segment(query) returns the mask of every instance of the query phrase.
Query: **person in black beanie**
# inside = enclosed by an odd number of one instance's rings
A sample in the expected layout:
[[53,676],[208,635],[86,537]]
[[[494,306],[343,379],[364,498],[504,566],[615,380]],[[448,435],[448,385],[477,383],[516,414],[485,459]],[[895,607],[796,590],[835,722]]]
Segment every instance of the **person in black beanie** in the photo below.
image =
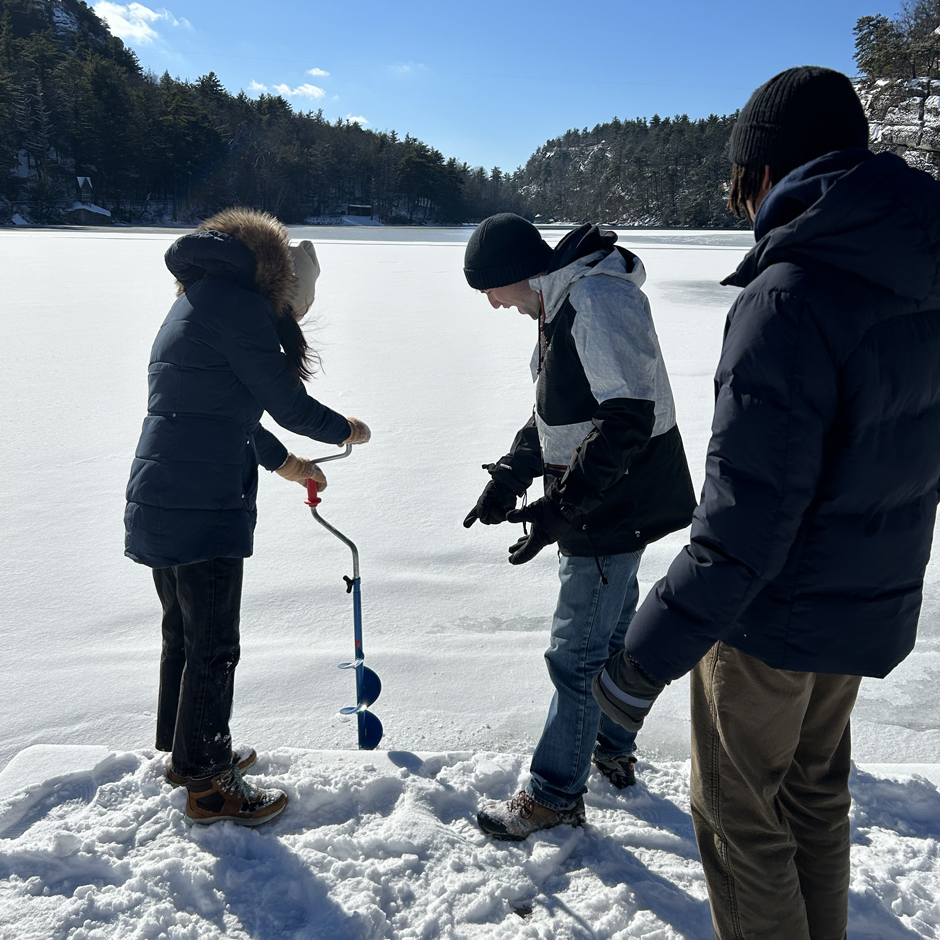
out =
[[[567,234],[553,251],[533,225],[517,215],[499,214],[484,220],[471,236],[464,256],[467,284],[485,294],[493,308],[512,307],[540,322],[532,369],[537,401],[533,416],[518,433],[508,454],[485,467],[491,477],[463,525],[529,522],[530,526],[509,549],[511,565],[527,563],[548,545],[558,542],[560,586],[546,659],[555,691],[543,733],[532,757],[530,785],[510,801],[485,806],[477,816],[482,830],[500,839],[518,840],[541,828],[585,822],[584,794],[592,762],[619,789],[634,783],[635,734],[603,716],[589,693],[589,681],[611,653],[620,649],[638,598],[637,571],[645,545],[688,524],[695,502],[666,371],[642,286],[646,274],[638,257],[616,245],[617,235],[587,224]],[[544,478],[544,496],[517,510],[516,501],[539,475]]]
[[664,684],[692,670],[692,813],[718,940],[845,940],[850,872],[850,716],[862,677],[885,677],[914,646],[940,486],[940,183],[889,153],[870,153],[865,113],[849,79],[827,68],[800,67],[778,74],[755,92],[740,114],[729,145],[733,168],[728,208],[753,220],[756,244],[725,283],[743,288],[728,316],[715,382],[716,402],[702,498],[694,517],[690,541],[639,608],[623,645],[593,682],[593,693],[604,713],[627,729],[638,730]]

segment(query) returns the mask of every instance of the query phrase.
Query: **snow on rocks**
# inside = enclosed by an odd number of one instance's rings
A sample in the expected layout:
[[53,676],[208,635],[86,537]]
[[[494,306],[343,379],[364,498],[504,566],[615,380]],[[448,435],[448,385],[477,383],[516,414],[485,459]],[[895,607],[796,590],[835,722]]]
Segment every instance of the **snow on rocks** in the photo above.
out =
[[[581,829],[559,827],[514,844],[491,841],[478,830],[473,819],[482,801],[509,799],[526,782],[526,758],[499,754],[278,750],[260,755],[252,778],[261,786],[278,783],[292,799],[283,816],[257,831],[228,823],[189,828],[183,823],[184,792],[163,782],[166,757],[151,751],[116,753],[84,748],[85,767],[77,750],[58,757],[45,747],[45,757],[58,774],[11,791],[7,772],[0,815],[0,935],[27,940],[59,940],[260,938],[264,940],[419,940],[538,940],[711,938],[713,934],[688,806],[688,763],[639,764],[638,787],[618,792],[595,773],[587,795],[588,825]],[[938,937],[940,793],[922,776],[877,777],[859,770],[854,777],[851,937]],[[21,774],[39,771],[34,761],[18,760]]]

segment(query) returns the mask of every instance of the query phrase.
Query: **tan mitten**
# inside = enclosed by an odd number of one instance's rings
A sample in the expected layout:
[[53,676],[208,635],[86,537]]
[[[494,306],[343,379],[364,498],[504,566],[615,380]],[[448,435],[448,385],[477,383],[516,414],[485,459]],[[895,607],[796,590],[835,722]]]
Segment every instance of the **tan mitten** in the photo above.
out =
[[368,426],[363,422],[358,419],[347,416],[347,420],[350,426],[350,435],[342,444],[356,444],[367,443],[371,438],[371,432]]
[[312,478],[317,482],[319,490],[324,490],[327,485],[326,478],[318,466],[308,459],[298,458],[290,452],[283,465],[274,472],[286,479],[306,486],[307,479]]

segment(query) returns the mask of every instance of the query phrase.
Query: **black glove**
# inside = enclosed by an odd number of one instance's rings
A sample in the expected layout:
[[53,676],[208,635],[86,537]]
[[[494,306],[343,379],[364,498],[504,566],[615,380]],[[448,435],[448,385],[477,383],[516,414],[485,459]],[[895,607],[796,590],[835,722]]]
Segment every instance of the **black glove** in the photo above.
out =
[[556,503],[548,498],[543,497],[526,506],[508,512],[505,519],[510,522],[530,522],[531,528],[529,535],[525,535],[509,547],[509,563],[516,565],[526,563],[536,556],[545,546],[555,542],[571,529],[571,524],[561,512]]
[[506,521],[508,511],[514,509],[516,502],[516,496],[509,487],[495,479],[491,479],[482,492],[475,506],[466,517],[463,523],[464,527],[469,528],[478,519],[485,525],[497,524]]

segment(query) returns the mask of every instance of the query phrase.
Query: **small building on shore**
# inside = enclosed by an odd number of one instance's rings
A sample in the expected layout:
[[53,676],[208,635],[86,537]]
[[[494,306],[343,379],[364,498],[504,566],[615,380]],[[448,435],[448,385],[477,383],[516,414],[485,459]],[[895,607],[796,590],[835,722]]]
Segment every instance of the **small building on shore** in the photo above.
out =
[[92,202],[93,185],[90,177],[76,177],[78,199],[65,214],[68,224],[92,226],[108,225],[113,224],[110,211],[97,205]]
[[110,211],[91,203],[85,204],[76,202],[71,209],[67,210],[65,214],[68,224],[91,226],[111,225],[113,223]]

